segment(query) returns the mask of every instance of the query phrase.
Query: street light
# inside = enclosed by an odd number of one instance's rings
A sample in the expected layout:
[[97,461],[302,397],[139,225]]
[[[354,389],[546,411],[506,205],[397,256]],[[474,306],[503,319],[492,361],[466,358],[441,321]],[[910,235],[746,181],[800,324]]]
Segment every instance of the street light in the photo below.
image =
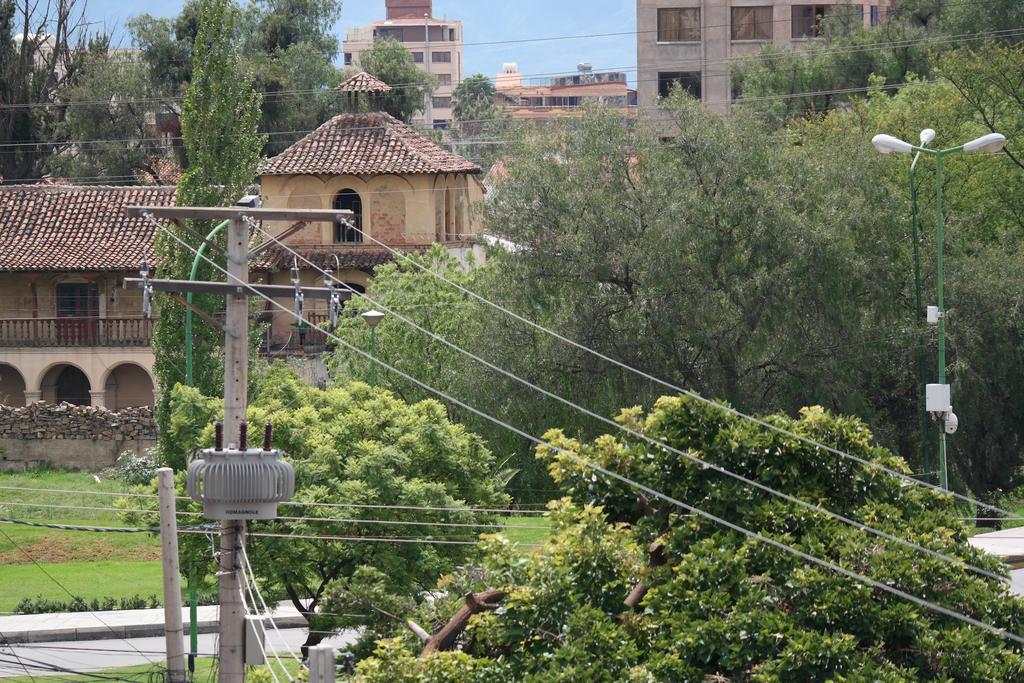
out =
[[372,387],[376,387],[377,383],[377,354],[376,329],[384,318],[385,314],[376,310],[372,310],[362,314],[362,318],[367,325],[370,331],[370,343],[371,365],[370,383]]
[[948,490],[948,473],[946,459],[946,434],[955,433],[958,422],[949,401],[933,400],[934,397],[950,396],[946,382],[945,341],[945,314],[943,292],[943,231],[944,223],[943,206],[942,165],[945,157],[958,152],[974,152],[997,153],[1006,145],[1006,137],[997,133],[988,134],[963,145],[942,150],[929,149],[925,146],[934,139],[935,133],[931,128],[921,132],[921,146],[915,146],[900,139],[886,134],[879,134],[872,139],[872,143],[881,154],[917,152],[911,168],[912,197],[915,203],[914,213],[916,225],[916,182],[914,174],[917,161],[922,154],[934,157],[936,161],[937,302],[935,321],[938,326],[938,385],[929,385],[926,408],[930,409],[943,402],[942,409],[931,411],[943,420],[944,427],[939,446],[939,463],[940,485]]

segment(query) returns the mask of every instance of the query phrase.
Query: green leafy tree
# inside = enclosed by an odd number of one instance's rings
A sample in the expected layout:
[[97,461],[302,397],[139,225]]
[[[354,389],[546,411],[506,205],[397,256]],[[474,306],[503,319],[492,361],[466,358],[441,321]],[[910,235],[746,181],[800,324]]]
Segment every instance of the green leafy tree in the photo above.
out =
[[83,5],[76,0],[62,0],[44,3],[16,2],[12,0],[0,0],[0,101],[4,106],[0,107],[0,182],[23,183],[43,175],[48,157],[62,147],[56,140],[55,127],[59,121],[60,110],[54,105],[59,104],[61,88],[73,77],[77,67],[74,54],[85,47],[86,24],[81,14]]
[[338,41],[333,32],[334,25],[340,17],[342,4],[340,0],[252,0],[247,10],[255,29],[251,35],[254,48],[266,54],[273,54],[284,51],[295,45],[306,44],[332,60],[338,54]]
[[164,107],[152,104],[158,100],[149,80],[146,67],[123,59],[110,49],[109,37],[99,36],[91,41],[88,50],[76,57],[78,64],[75,75],[62,91],[62,100],[69,105],[64,120],[57,125],[57,140],[66,145],[66,149],[50,158],[47,165],[53,175],[68,177],[78,176],[108,178],[111,184],[134,183],[133,174],[139,171],[153,172],[152,161],[163,156],[164,152],[153,138],[146,121],[147,113]]
[[201,21],[202,0],[187,0],[178,16],[171,18],[143,14],[129,19],[127,26],[135,46],[140,49],[143,61],[148,68],[150,80],[155,90],[169,97],[177,97],[184,93],[192,77],[194,47]]
[[496,103],[496,90],[494,84],[483,74],[477,73],[463,80],[456,88],[453,94],[453,114],[456,120],[461,125],[464,132],[469,133],[479,129],[474,124],[482,124],[496,119],[500,113]]
[[[1024,623],[1024,603],[1001,582],[891,542],[884,542],[778,499],[757,495],[743,484],[635,439],[606,435],[585,444],[554,430],[538,453],[567,497],[552,504],[553,535],[543,548],[526,556],[499,536],[486,541],[482,570],[448,579],[450,599],[421,608],[414,618],[446,620],[458,607],[458,595],[488,587],[505,591],[500,610],[481,613],[469,622],[458,651],[418,658],[420,643],[407,634],[380,642],[376,656],[358,664],[357,682],[450,680],[611,681],[793,680],[896,681],[916,680],[957,681],[1021,680],[1024,658],[1011,642],[862,583],[657,500],[639,500],[636,490],[584,466],[577,458],[597,463],[706,511],[826,561],[1017,634]],[[638,408],[622,411],[619,420],[647,436],[778,488],[998,574],[1006,573],[1000,562],[966,544],[968,530],[949,498],[835,456],[791,437],[775,433],[688,398],[663,397],[648,414]],[[872,463],[906,472],[904,462],[878,446],[863,423],[810,408],[798,420],[775,415],[768,420],[796,434],[839,448]],[[639,601],[633,609],[623,603],[638,587]]]
[[380,97],[380,105],[386,112],[397,118],[407,122],[425,109],[425,98],[430,96],[436,86],[436,78],[416,66],[410,53],[400,42],[391,38],[375,40],[372,48],[361,55],[361,63],[363,70],[392,86],[392,91]]
[[[178,187],[177,202],[179,206],[224,206],[237,201],[253,183],[265,138],[257,132],[260,113],[260,97],[243,71],[233,36],[236,10],[228,0],[202,0],[201,19],[195,42],[193,72],[183,106],[182,129],[187,166]],[[155,372],[162,391],[157,413],[158,425],[162,433],[169,429],[171,388],[184,380],[184,307],[165,296],[160,299],[160,318],[154,328]],[[201,323],[194,326],[194,384],[209,395],[221,394],[223,389],[220,373],[220,338],[216,331]],[[195,254],[161,231],[156,243],[161,274],[167,278],[188,279]],[[195,303],[212,314],[223,303],[216,296],[195,298]],[[165,462],[180,466],[185,455],[160,449]],[[198,279],[218,279],[216,270],[203,262]],[[190,227],[193,232],[206,234],[213,225],[193,220]],[[196,239],[187,232],[173,228],[181,239],[198,247]],[[222,232],[218,244],[226,243]]]
[[[366,647],[392,627],[387,614],[412,609],[422,598],[417,595],[474,553],[476,535],[498,520],[494,516],[472,512],[466,508],[503,508],[508,502],[494,477],[495,460],[480,438],[448,420],[444,407],[435,401],[405,402],[389,393],[358,382],[324,391],[309,386],[279,364],[255,379],[256,390],[247,415],[251,424],[274,423],[274,446],[285,450],[296,471],[295,505],[281,508],[282,516],[307,518],[253,523],[251,530],[260,533],[341,537],[314,540],[255,536],[247,540],[247,550],[263,592],[289,601],[310,620],[311,631],[304,647],[317,644],[328,631],[365,626]],[[203,397],[196,389],[179,386],[173,390],[173,410],[166,439],[185,454],[213,443],[212,423],[222,412],[220,399]],[[216,571],[210,559],[208,542],[203,538],[183,541],[184,553],[205,570]],[[388,509],[387,505],[449,509],[445,511]],[[384,508],[346,508],[344,503]],[[177,483],[183,492],[184,472]]]

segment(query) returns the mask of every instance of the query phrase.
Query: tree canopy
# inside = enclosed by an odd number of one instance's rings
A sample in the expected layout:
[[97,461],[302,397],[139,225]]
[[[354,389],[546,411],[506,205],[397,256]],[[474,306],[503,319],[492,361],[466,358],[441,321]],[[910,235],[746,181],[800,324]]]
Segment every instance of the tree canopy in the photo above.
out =
[[[584,443],[552,430],[538,452],[565,496],[550,505],[555,531],[541,550],[524,555],[501,536],[484,540],[482,567],[446,578],[447,599],[420,608],[413,619],[446,621],[469,592],[493,589],[501,604],[470,619],[454,650],[420,657],[421,643],[409,633],[379,642],[375,656],[360,663],[355,680],[364,683],[399,681],[696,681],[709,680],[964,681],[1021,680],[1024,660],[1019,648],[996,635],[935,612],[656,499],[643,498],[634,488],[589,469],[579,459],[599,464],[711,514],[820,559],[1016,634],[1024,623],[1024,604],[1003,582],[970,573],[956,559],[1001,575],[999,562],[966,545],[967,530],[949,498],[769,430],[688,398],[662,397],[648,413],[638,408],[624,410],[617,419],[656,440],[883,529],[956,558],[953,563],[878,539],[781,500],[757,494],[747,486],[639,440],[609,434]],[[842,450],[877,465],[908,472],[901,460],[878,446],[863,423],[809,407],[797,420],[776,415],[767,419],[776,426]]]
[[[185,99],[181,117],[186,167],[178,185],[177,202],[179,206],[220,206],[232,204],[244,195],[253,182],[266,138],[257,132],[261,98],[242,69],[234,34],[237,11],[229,0],[201,0],[199,29],[195,39],[193,73]],[[154,328],[155,373],[162,393],[156,414],[161,436],[169,431],[171,390],[178,382],[185,382],[184,359],[185,336],[183,326],[185,307],[166,296],[160,296],[160,317]],[[195,324],[193,337],[194,385],[210,393],[220,393],[222,387],[219,333],[206,324]],[[158,231],[155,248],[160,257],[161,276],[171,279],[188,279],[195,254],[169,235]],[[195,297],[195,303],[212,315],[224,300],[215,296]],[[180,466],[185,455],[160,448],[168,464]],[[175,226],[171,228],[182,240],[198,249],[198,242],[190,233]],[[207,235],[213,226],[210,222],[192,221],[191,232]],[[203,261],[198,272],[200,279],[213,279],[217,271]],[[226,244],[226,236],[222,230],[215,243]]]
[[430,96],[436,86],[436,78],[430,74],[416,66],[410,53],[401,43],[391,37],[375,40],[372,48],[361,55],[361,65],[364,70],[392,87],[391,91],[379,97],[379,103],[383,110],[401,120],[408,122],[417,114],[425,111],[425,98]]
[[[296,493],[291,504],[279,511],[285,519],[253,523],[251,530],[260,533],[334,537],[319,539],[253,537],[246,543],[262,591],[289,601],[311,620],[311,632],[306,646],[318,643],[327,632],[346,627],[365,627],[366,649],[391,626],[379,610],[414,609],[420,591],[433,585],[472,552],[477,533],[488,530],[498,518],[469,508],[505,508],[509,499],[500,491],[499,466],[481,438],[449,420],[444,407],[433,400],[407,403],[388,392],[358,382],[324,391],[309,386],[284,367],[275,365],[254,379],[255,392],[247,414],[250,424],[261,425],[270,420],[274,427],[274,446],[285,451],[296,472]],[[222,399],[204,397],[198,390],[178,385],[174,390],[166,443],[177,452],[190,454],[213,443],[213,423],[222,413]],[[185,555],[204,571],[216,571],[205,538],[183,541]],[[179,490],[184,494],[184,475],[178,477]]]

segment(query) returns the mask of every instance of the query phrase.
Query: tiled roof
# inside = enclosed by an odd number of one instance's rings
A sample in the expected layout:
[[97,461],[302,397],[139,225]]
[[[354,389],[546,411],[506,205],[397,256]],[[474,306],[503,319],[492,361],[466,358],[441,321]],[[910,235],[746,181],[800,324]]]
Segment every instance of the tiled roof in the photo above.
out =
[[261,169],[261,175],[329,175],[442,174],[453,173],[480,174],[480,167],[453,153],[446,151],[404,123],[385,113],[364,114],[343,114],[333,118],[277,156],[264,163]]
[[0,271],[38,272],[43,271],[135,271],[144,260],[153,262],[153,227],[145,219],[129,217],[122,210],[129,205],[173,206],[175,199],[175,187],[21,186],[0,189]]
[[381,94],[390,92],[393,88],[389,85],[364,71],[356,74],[336,87],[337,92],[354,93],[374,93]]

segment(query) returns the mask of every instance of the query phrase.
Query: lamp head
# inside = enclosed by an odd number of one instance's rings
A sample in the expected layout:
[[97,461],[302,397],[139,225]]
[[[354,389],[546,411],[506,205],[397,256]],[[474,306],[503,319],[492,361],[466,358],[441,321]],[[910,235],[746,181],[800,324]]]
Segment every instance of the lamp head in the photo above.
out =
[[896,137],[884,134],[879,134],[872,139],[872,143],[878,152],[885,154],[896,153],[909,153],[913,151],[912,145]]
[[1006,138],[1002,134],[996,133],[992,133],[987,135],[983,136],[964,145],[964,152],[970,152],[997,153],[1003,149],[1006,143]]
[[372,310],[365,313],[361,316],[371,330],[376,328],[381,322],[385,316],[385,314],[376,310]]
[[928,128],[930,129],[924,129],[920,134],[920,142],[922,147],[925,147],[929,144],[935,139],[936,135],[936,130]]

